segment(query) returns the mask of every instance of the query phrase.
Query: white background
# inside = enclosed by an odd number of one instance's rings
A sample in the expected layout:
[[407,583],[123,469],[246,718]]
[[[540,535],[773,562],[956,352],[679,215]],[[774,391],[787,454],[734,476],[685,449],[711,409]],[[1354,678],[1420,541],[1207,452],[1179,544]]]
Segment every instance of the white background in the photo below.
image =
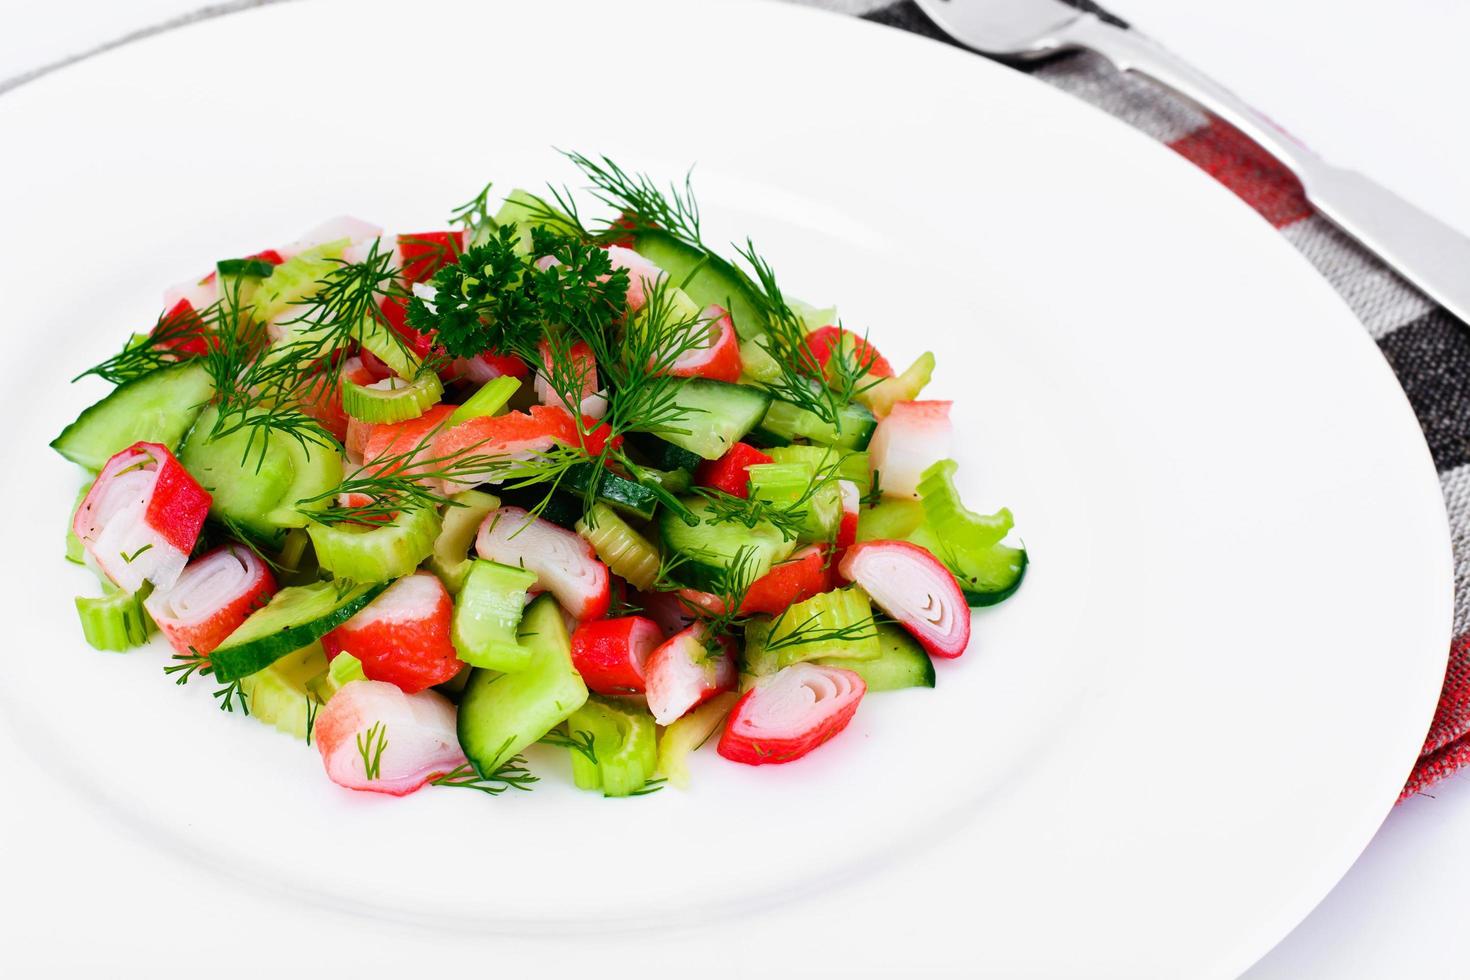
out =
[[[1470,87],[1464,67],[1455,67],[1460,42],[1470,36],[1470,5],[1460,0],[1401,0],[1390,8],[1379,0],[1237,0],[1230,4],[1157,0],[1114,0],[1109,7],[1209,70],[1332,159],[1364,171],[1465,229],[1470,229],[1470,181],[1463,176],[1470,138],[1461,101]],[[1470,776],[1457,777],[1397,808],[1350,874],[1309,919],[1248,975],[1254,980],[1319,977],[1449,976],[1470,973],[1470,932],[1464,928],[1470,870]],[[189,920],[209,922],[204,932],[226,933],[232,912],[246,908],[247,897],[226,883],[206,881],[146,849],[124,831],[69,812],[69,800],[20,759],[1,760],[11,785],[46,786],[45,797],[28,805],[75,829],[79,860],[105,855],[110,866],[125,873],[177,881],[180,909],[134,909],[124,893],[36,894],[24,907],[28,920],[6,924],[23,931],[56,932],[58,942],[84,942],[95,951],[100,976],[114,953],[141,929],[194,933],[182,946],[208,950]],[[0,11],[0,80],[199,8],[198,0],[48,0],[44,3],[3,0]],[[220,945],[219,975],[258,974],[270,945],[249,943]],[[44,857],[7,847],[0,880],[45,880],[35,871]],[[396,945],[406,967],[428,938],[404,932]],[[882,5],[868,0],[827,0],[833,6],[860,8]],[[291,929],[285,920],[263,927]]]

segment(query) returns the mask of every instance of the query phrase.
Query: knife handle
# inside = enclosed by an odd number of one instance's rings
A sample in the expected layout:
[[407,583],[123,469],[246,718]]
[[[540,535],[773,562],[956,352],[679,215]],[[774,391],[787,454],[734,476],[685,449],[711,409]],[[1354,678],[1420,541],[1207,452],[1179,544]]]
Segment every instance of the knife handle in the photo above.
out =
[[1104,22],[1088,13],[1055,32],[1058,46],[1093,50],[1120,70],[1141,74],[1170,89],[1235,127],[1290,169],[1301,180],[1309,202],[1329,221],[1374,253],[1405,278],[1464,322],[1470,324],[1470,238],[1361,174],[1329,164],[1252,106],[1145,35]]

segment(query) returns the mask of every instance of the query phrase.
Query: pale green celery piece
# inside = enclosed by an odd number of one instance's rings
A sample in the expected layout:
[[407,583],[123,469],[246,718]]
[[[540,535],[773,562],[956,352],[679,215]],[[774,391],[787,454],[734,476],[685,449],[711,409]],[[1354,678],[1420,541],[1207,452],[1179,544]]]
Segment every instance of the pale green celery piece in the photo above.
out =
[[567,728],[573,737],[584,731],[592,736],[596,764],[579,750],[570,748],[575,784],[582,789],[601,789],[606,797],[619,797],[631,795],[644,787],[657,766],[656,728],[652,717],[645,709],[615,704],[602,698],[591,698],[567,719]]
[[[494,217],[493,222],[497,227],[513,223],[517,226],[517,251],[521,254],[529,254],[532,246],[532,228],[538,226],[565,234],[578,235],[575,224],[570,218],[542,197],[524,189],[516,188],[507,195],[501,208]],[[473,244],[483,243],[477,239]]]
[[866,660],[876,659],[880,652],[871,606],[866,595],[858,588],[845,588],[819,594],[790,607],[773,621],[771,633],[767,641],[769,651],[775,654],[778,669],[794,663],[834,656]]
[[[265,669],[240,679],[240,685],[251,717],[295,738],[306,740],[309,720],[315,713],[315,706],[321,699],[311,691],[312,682],[330,671],[321,643],[314,643],[281,658]],[[344,654],[334,659],[333,664],[349,655]]]
[[525,607],[527,594],[537,581],[536,574],[525,569],[477,558],[472,564],[455,601],[452,623],[452,640],[461,660],[474,666],[496,671],[511,672],[526,669],[533,652],[518,641],[518,630]]
[[306,682],[306,689],[320,703],[325,704],[345,685],[355,680],[367,680],[361,663],[353,654],[342,652],[336,656],[318,673]]
[[741,342],[739,349],[742,365],[743,379],[760,383],[769,383],[778,379],[782,373],[779,364],[769,352],[767,345],[763,341],[765,334]]
[[819,308],[800,300],[788,300],[788,305],[801,322],[806,333],[810,333],[828,325],[834,325],[838,324],[837,310],[835,306]]
[[443,509],[441,529],[434,543],[428,566],[441,580],[452,594],[457,594],[461,589],[472,565],[469,552],[479,528],[485,517],[500,506],[499,497],[477,490],[468,490],[455,495]]
[[856,399],[867,407],[878,417],[886,416],[897,402],[916,400],[930,381],[935,367],[935,358],[932,352],[924,352],[905,371],[896,376],[883,379],[875,385],[857,393]]
[[474,418],[492,416],[501,414],[510,400],[520,388],[519,380],[509,376],[501,376],[488,382],[475,392],[449,416],[446,428],[452,427]]

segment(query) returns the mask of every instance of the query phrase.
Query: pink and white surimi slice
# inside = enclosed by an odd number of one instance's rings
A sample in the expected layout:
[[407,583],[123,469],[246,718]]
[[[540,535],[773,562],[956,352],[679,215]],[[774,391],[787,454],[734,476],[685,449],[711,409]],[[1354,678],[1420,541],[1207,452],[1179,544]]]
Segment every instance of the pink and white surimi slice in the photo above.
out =
[[[571,368],[580,384],[578,410],[581,415],[600,420],[606,415],[609,404],[605,391],[598,390],[596,359],[589,345],[582,341],[576,341],[568,351]],[[534,390],[541,404],[570,411],[551,381],[551,366],[554,354],[549,343],[544,340],[540,343],[541,366],[535,371]]]
[[881,488],[885,496],[918,498],[917,487],[923,472],[934,462],[953,457],[953,429],[949,417],[951,401],[912,401],[896,403],[887,417],[878,423],[868,448],[871,469],[880,474]]
[[276,579],[261,558],[243,545],[231,544],[216,549],[189,563],[172,587],[153,591],[144,602],[146,609],[175,650],[182,653],[208,654],[229,636],[251,613],[265,604],[276,590]]
[[196,482],[164,445],[140,442],[110,458],[75,514],[73,529],[90,560],[119,588],[134,593],[147,581],[163,591],[173,586],[184,570],[210,506],[212,496]]
[[172,310],[182,300],[187,301],[192,309],[197,312],[206,309],[219,299],[218,284],[217,277],[211,274],[200,279],[187,281],[173,285],[164,291],[164,310]]
[[605,615],[610,604],[610,576],[607,566],[597,558],[592,545],[583,537],[548,521],[534,517],[519,507],[503,507],[487,515],[477,535],[476,550],[479,557],[530,570],[536,574],[538,587],[552,593],[564,610],[578,620],[596,619]]
[[276,250],[284,258],[289,259],[312,247],[345,239],[352,245],[367,242],[382,235],[383,229],[366,221],[348,216],[339,216],[328,220],[308,231],[291,243]]
[[734,689],[737,682],[733,643],[726,636],[719,639],[720,650],[713,652],[705,645],[703,624],[696,624],[680,632],[666,641],[650,654],[644,665],[646,696],[650,711],[659,725],[668,725],[692,709],[720,692]]
[[403,265],[402,254],[398,247],[397,235],[378,235],[355,241],[343,252],[343,261],[350,263],[362,263],[368,258],[375,243],[379,257],[385,254],[392,255],[388,267],[394,270],[400,270]]
[[779,671],[751,688],[733,708],[717,749],[727,759],[749,765],[782,764],[801,758],[839,733],[848,725],[867,689],[862,677],[851,670],[798,662]]
[[667,274],[661,268],[631,249],[615,245],[609,245],[606,249],[613,268],[627,270],[629,282],[627,297],[629,308],[634,311],[641,309],[646,303],[648,294],[658,280]]
[[434,690],[405,695],[398,687],[385,682],[361,680],[345,684],[319,711],[312,733],[330,779],[345,788],[402,796],[420,789],[432,777],[451,772],[467,762],[458,742],[455,707]]
[[960,656],[968,646],[971,632],[970,610],[958,582],[945,566],[926,549],[905,541],[881,540],[860,543],[849,548],[839,567],[840,574],[863,589],[876,605],[902,626],[933,656],[952,658]]

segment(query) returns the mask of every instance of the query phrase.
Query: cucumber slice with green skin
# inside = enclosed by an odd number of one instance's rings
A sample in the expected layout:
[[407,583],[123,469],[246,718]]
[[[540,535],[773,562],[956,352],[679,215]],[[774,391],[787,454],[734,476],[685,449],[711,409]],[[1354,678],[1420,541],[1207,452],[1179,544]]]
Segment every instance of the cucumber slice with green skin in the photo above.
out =
[[677,406],[686,410],[688,414],[671,427],[687,431],[677,432],[666,429],[658,433],[660,438],[709,460],[718,459],[755,427],[767,413],[772,401],[768,393],[755,387],[696,378],[684,381],[675,389],[672,401]]
[[574,747],[570,749],[574,781],[579,788],[591,790],[601,789],[605,797],[627,797],[641,791],[653,775],[658,763],[655,723],[653,717],[645,710],[613,702],[599,697],[592,697],[567,720],[567,729],[573,733],[587,732],[591,737],[596,763]]
[[870,442],[878,422],[872,412],[857,402],[848,403],[838,411],[838,425],[834,426],[810,411],[783,400],[772,400],[766,413],[752,433],[752,441],[764,446],[779,446],[791,443],[799,439],[841,449],[864,450]]
[[295,479],[293,463],[286,444],[295,440],[278,435],[265,440],[250,425],[211,438],[210,433],[218,417],[217,409],[211,406],[203,412],[179,453],[179,462],[212,496],[209,513],[215,519],[243,527],[268,543],[279,537],[279,527],[268,518],[280,504]]
[[292,480],[279,499],[279,505],[266,515],[266,522],[274,527],[299,529],[307,526],[309,513],[326,509],[334,500],[325,495],[341,484],[344,470],[342,450],[336,442],[325,436],[330,445],[278,436],[275,441],[282,443],[285,453],[291,464]]
[[863,678],[869,692],[884,691],[915,687],[935,688],[936,676],[932,661],[920,645],[902,628],[889,622],[877,626],[877,641],[880,652],[876,659],[862,660],[844,657],[825,657],[812,661],[817,664],[852,670]]
[[536,742],[587,702],[588,690],[572,664],[569,639],[559,606],[550,595],[543,595],[525,609],[517,640],[531,651],[530,663],[523,671],[503,674],[478,668],[473,669],[459,706],[458,735],[464,753],[482,776],[493,773],[502,763]]
[[400,511],[393,521],[367,528],[345,524],[327,525],[312,521],[307,528],[320,566],[340,578],[362,582],[383,582],[410,574],[431,554],[441,528],[438,512],[433,507],[422,506],[415,509]]
[[683,471],[691,473],[704,461],[703,457],[696,453],[655,436],[647,434],[631,432],[625,435],[625,443],[636,451],[652,467],[666,471]]
[[576,524],[583,516],[582,502],[578,497],[560,492],[552,492],[548,499],[544,485],[510,489],[501,488],[499,494],[503,505],[520,507],[531,512],[545,500],[547,505],[536,515],[563,528],[574,529]]
[[757,292],[747,276],[732,264],[715,254],[693,247],[662,231],[650,230],[636,234],[633,249],[668,273],[671,284],[682,289],[702,308],[712,305],[721,306],[729,312],[737,332],[741,338],[753,337],[765,331],[766,321],[757,298]]
[[388,583],[352,586],[344,582],[321,582],[310,585],[285,588],[276,593],[267,605],[254,613],[209,655],[215,678],[225,682],[238,680],[262,670],[288,654],[306,647],[348,620],[388,587]]
[[214,388],[208,372],[198,360],[187,360],[177,364],[164,367],[117,387],[107,396],[82,412],[50,445],[64,457],[93,471],[99,471],[112,456],[139,441],[156,442],[175,449],[213,395]]
[[684,498],[684,503],[701,522],[692,527],[667,508],[658,519],[659,534],[666,550],[679,554],[685,559],[675,570],[675,576],[691,587],[719,594],[724,590],[729,569],[744,550],[752,554],[752,580],[766,574],[774,563],[790,555],[797,542],[786,540],[779,529],[768,522],[760,521],[752,528],[740,523],[714,523],[708,520],[711,502],[704,498]]
[[659,502],[658,494],[639,483],[629,480],[593,463],[584,463],[571,468],[566,472],[565,485],[567,489],[579,495],[585,494],[592,480],[598,480],[594,494],[597,500],[606,504],[629,516],[647,520],[653,517]]
[[856,540],[860,542],[874,540],[907,540],[923,525],[924,511],[919,501],[901,498],[885,498],[875,506],[860,512]]
[[469,558],[469,552],[479,528],[485,517],[500,506],[499,497],[477,490],[468,490],[453,496],[441,515],[441,530],[435,541],[428,566],[441,580],[451,594],[458,594],[474,560]]
[[533,652],[518,642],[518,630],[524,611],[527,592],[538,582],[536,574],[525,569],[481,559],[473,562],[455,602],[452,621],[452,640],[460,659],[474,667],[507,672],[521,670],[528,666]]
[[[576,238],[582,236],[574,221],[547,201],[527,190],[516,188],[509,193],[491,223],[492,228],[514,223],[517,227],[517,252],[528,255],[532,246],[532,227],[541,227]],[[478,236],[471,244],[483,244],[483,239]]]
[[254,259],[229,259],[219,261],[216,265],[218,295],[239,310],[252,309],[254,296],[261,282],[272,273],[275,267],[271,262]]
[[309,724],[320,701],[310,690],[311,681],[329,670],[327,659],[320,643],[313,643],[299,650],[291,652],[263,670],[241,679],[240,683],[251,717],[297,739],[307,740]]

